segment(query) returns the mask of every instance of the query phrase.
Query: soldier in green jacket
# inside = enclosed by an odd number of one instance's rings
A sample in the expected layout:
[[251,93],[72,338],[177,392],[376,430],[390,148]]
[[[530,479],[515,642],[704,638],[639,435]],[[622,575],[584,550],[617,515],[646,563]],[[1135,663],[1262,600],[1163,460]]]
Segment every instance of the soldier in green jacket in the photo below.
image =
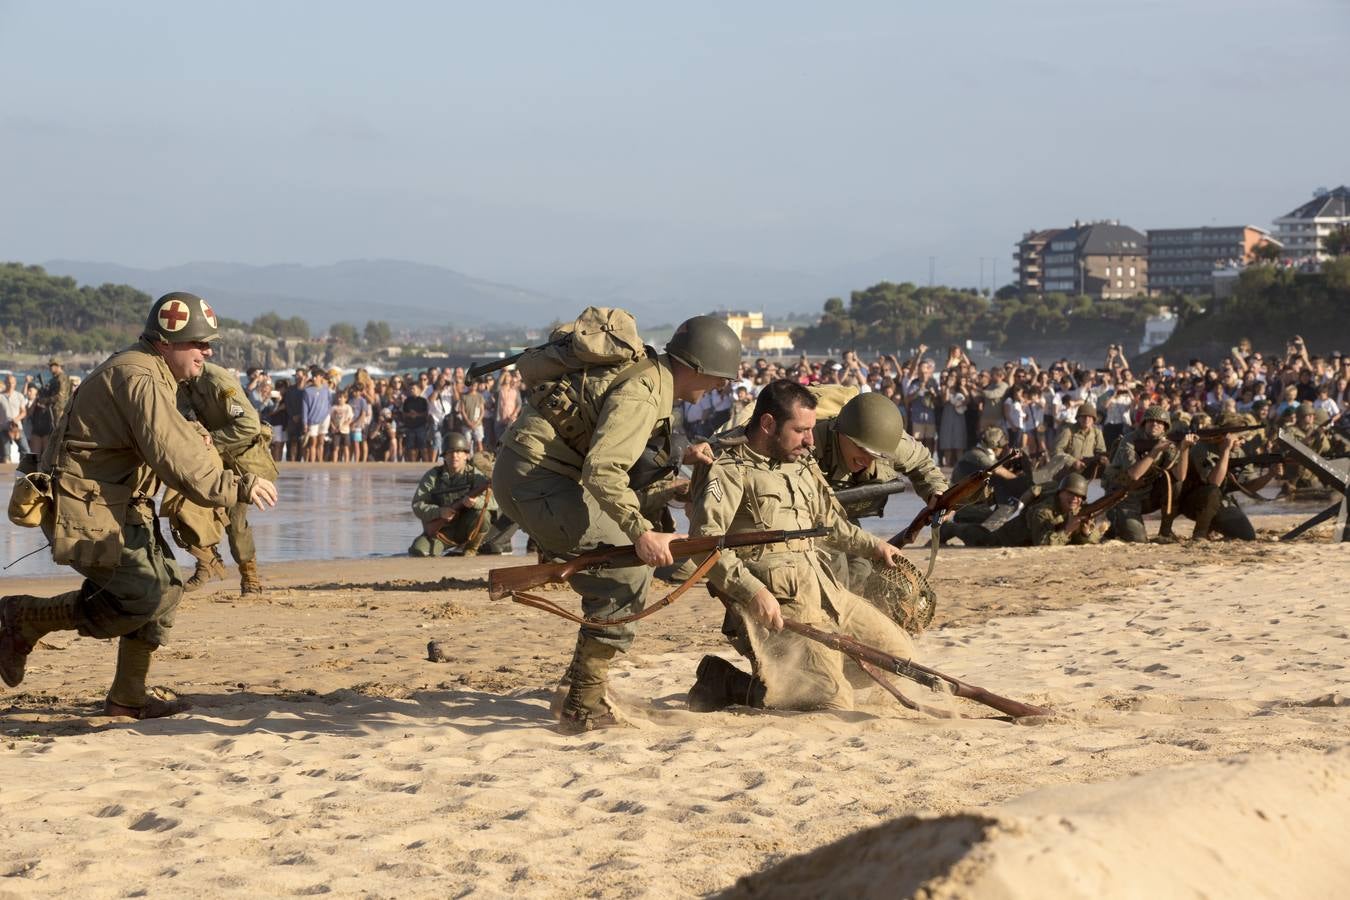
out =
[[1147,408],[1136,431],[1123,436],[1102,479],[1103,487],[1109,492],[1123,488],[1130,488],[1125,499],[1109,511],[1110,535],[1127,542],[1148,542],[1143,517],[1154,510],[1170,515],[1189,468],[1189,451],[1198,438],[1193,432],[1185,435],[1178,444],[1165,438],[1172,420],[1165,407],[1154,405]]
[[725,448],[711,465],[698,467],[691,489],[690,530],[693,535],[719,535],[766,529],[798,530],[823,525],[830,534],[819,541],[803,539],[721,554],[708,575],[709,583],[746,620],[756,673],[752,677],[720,657],[706,655],[698,667],[698,680],[690,692],[690,708],[705,712],[735,703],[786,709],[850,709],[853,705],[852,683],[868,684],[866,676],[835,651],[782,628],[785,617],[853,637],[904,659],[913,656],[913,641],[903,629],[875,607],[846,588],[818,552],[819,544],[894,566],[899,550],[848,521],[812,457],[816,399],[805,387],[786,379],[770,383],[761,391],[743,441]]
[[[609,620],[641,611],[654,567],[673,564],[669,543],[678,536],[653,529],[629,480],[629,472],[655,435],[669,436],[675,401],[695,402],[739,373],[740,339],[724,321],[705,315],[686,320],[674,333],[663,354],[652,353],[628,366],[587,369],[583,383],[579,373],[563,376],[576,384],[574,412],[566,422],[528,402],[501,442],[493,474],[493,490],[504,513],[528,533],[545,553],[561,557],[607,545],[633,544],[643,565],[582,572],[569,581],[581,596],[584,615]],[[631,625],[581,628],[564,683],[568,689],[560,709],[560,729],[569,735],[621,723],[605,696],[609,664],[616,653],[631,646],[635,633]],[[575,437],[566,438],[557,430],[560,426]],[[709,460],[707,445],[700,445]]]
[[86,578],[81,588],[52,597],[16,596],[0,597],[0,676],[11,688],[23,682],[27,657],[45,633],[77,629],[82,636],[119,639],[116,672],[104,706],[105,714],[143,718],[173,714],[184,707],[146,694],[146,678],[153,652],[169,635],[184,581],[159,529],[153,499],[164,484],[204,507],[227,507],[237,502],[251,502],[262,508],[276,504],[275,485],[254,475],[241,477],[225,468],[199,432],[177,409],[177,384],[199,375],[219,332],[215,312],[203,298],[177,291],[159,298],[151,307],[141,340],[102,363],[79,385],[39,465],[51,480],[52,506],[41,523],[57,563],[69,565]]
[[471,445],[467,437],[459,432],[450,432],[446,437],[442,452],[443,464],[426,472],[420,481],[412,500],[413,513],[424,526],[424,533],[416,537],[409,549],[409,555],[419,557],[440,556],[453,548],[462,548],[465,555],[475,555],[489,528],[489,516],[497,507],[491,496],[489,476],[477,469],[470,461]]
[[1098,414],[1095,405],[1090,401],[1083,401],[1078,408],[1074,427],[1061,429],[1056,437],[1053,454],[1046,467],[1057,479],[1071,471],[1083,474],[1089,481],[1099,476],[1109,461],[1108,452],[1102,431],[1097,425]]
[[[1281,473],[1282,467],[1277,464],[1260,473],[1243,461],[1248,455],[1243,446],[1243,434],[1226,434],[1218,442],[1197,442],[1189,449],[1190,461],[1185,482],[1181,486],[1174,513],[1187,516],[1195,521],[1194,538],[1201,539],[1215,534],[1235,540],[1256,540],[1253,526],[1246,514],[1236,502],[1232,492],[1241,488],[1251,492],[1257,492]],[[1227,427],[1248,424],[1244,416],[1237,414],[1225,414],[1218,419],[1217,427]],[[1171,518],[1165,518],[1159,535],[1171,535]]]
[[1078,515],[1088,494],[1089,482],[1082,474],[1072,472],[1060,479],[1055,491],[1027,504],[1019,514],[992,532],[976,524],[961,524],[952,526],[953,534],[968,546],[1009,547],[1093,544],[1100,542],[1102,534],[1091,518]]
[[[245,395],[238,378],[226,369],[209,362],[204,364],[201,374],[182,383],[178,388],[178,407],[185,418],[200,425],[210,434],[211,444],[227,469],[242,477],[250,473],[275,482],[278,469],[270,454],[270,429],[264,433],[257,413]],[[224,529],[233,558],[240,571],[240,595],[256,595],[264,592],[257,567],[255,543],[247,517],[249,503],[233,503],[227,509]],[[196,569],[184,586],[185,593],[191,593],[224,574],[224,566],[217,543],[209,546],[191,546],[183,546],[197,561]]]

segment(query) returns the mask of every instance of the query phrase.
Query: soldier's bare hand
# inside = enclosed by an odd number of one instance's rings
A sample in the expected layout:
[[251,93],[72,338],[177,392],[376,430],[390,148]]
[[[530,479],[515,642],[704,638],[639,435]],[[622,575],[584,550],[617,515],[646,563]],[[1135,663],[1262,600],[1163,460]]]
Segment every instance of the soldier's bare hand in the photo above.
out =
[[1193,432],[1184,435],[1181,443],[1188,448],[1195,445],[1199,439],[1199,435]]
[[458,514],[459,510],[453,506],[439,508],[439,517],[448,520],[453,520]]
[[882,563],[888,567],[892,568],[896,566],[901,553],[899,549],[885,541],[880,541],[874,554],[875,560]]
[[248,501],[262,510],[275,506],[279,497],[275,484],[269,480],[258,477],[252,487]]
[[686,534],[668,534],[649,530],[636,540],[634,546],[636,554],[642,562],[650,566],[655,567],[671,565],[675,562],[669,546],[672,540],[688,538]]
[[709,443],[705,441],[691,444],[686,450],[683,459],[683,463],[687,465],[692,465],[700,463],[711,465],[714,461],[713,453]]
[[784,624],[780,604],[771,592],[766,589],[761,589],[751,600],[749,611],[753,618],[764,627],[773,632],[782,631]]

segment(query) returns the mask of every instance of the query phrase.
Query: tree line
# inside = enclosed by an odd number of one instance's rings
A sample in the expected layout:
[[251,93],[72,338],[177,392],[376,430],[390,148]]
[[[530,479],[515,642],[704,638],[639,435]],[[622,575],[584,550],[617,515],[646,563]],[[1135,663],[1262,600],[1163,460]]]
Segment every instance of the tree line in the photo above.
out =
[[1002,288],[992,297],[980,291],[942,286],[920,287],[910,283],[883,282],[850,294],[847,306],[840,297],[826,299],[819,323],[793,331],[794,345],[810,351],[842,348],[890,350],[924,344],[940,346],[958,343],[968,338],[988,342],[993,348],[1001,347],[1010,338],[1067,336],[1088,323],[1098,330],[1103,323],[1124,329],[1139,328],[1164,305],[1170,306],[1184,320],[1199,313],[1204,304],[1198,298],[1176,295],[1163,298],[1143,298],[1128,300],[1103,300],[1059,293],[1020,296],[1013,284]]
[[[79,286],[73,278],[51,275],[39,266],[0,262],[0,346],[10,352],[50,353],[54,352],[77,353],[110,352],[123,347],[138,336],[154,298],[128,285]],[[299,316],[283,318],[274,312],[267,312],[248,322],[222,317],[219,321],[222,329],[236,329],[265,338],[312,339],[310,324]],[[329,327],[327,336],[339,343],[355,347],[381,347],[391,344],[392,332],[388,322],[370,320],[359,332],[352,323],[338,322]]]

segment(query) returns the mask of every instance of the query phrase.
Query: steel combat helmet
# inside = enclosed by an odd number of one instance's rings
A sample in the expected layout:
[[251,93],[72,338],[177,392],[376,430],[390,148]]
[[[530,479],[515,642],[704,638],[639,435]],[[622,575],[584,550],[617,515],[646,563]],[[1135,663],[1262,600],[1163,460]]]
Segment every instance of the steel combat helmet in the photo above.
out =
[[1157,404],[1148,406],[1142,418],[1141,424],[1151,421],[1157,421],[1167,425],[1171,425],[1171,418],[1166,408]]
[[732,380],[738,376],[741,353],[741,342],[735,331],[724,321],[715,317],[706,315],[690,318],[679,326],[665,347],[666,352],[673,358],[702,374]]
[[215,312],[207,301],[195,294],[184,292],[171,292],[157,299],[150,309],[143,334],[149,339],[171,343],[198,341],[210,342],[219,338],[219,326]]
[[467,453],[473,452],[468,439],[462,432],[452,431],[445,436],[443,447],[442,456],[447,456],[454,451],[461,451]]
[[1006,445],[1007,438],[1002,428],[995,426],[989,426],[980,431],[980,442],[991,449],[995,449]]
[[847,437],[875,458],[895,453],[904,432],[903,419],[896,404],[882,394],[871,392],[855,396],[841,409],[833,425],[836,432]]
[[1057,491],[1065,491],[1078,496],[1086,500],[1089,486],[1088,480],[1082,475],[1076,472],[1072,472],[1061,479],[1057,487]]

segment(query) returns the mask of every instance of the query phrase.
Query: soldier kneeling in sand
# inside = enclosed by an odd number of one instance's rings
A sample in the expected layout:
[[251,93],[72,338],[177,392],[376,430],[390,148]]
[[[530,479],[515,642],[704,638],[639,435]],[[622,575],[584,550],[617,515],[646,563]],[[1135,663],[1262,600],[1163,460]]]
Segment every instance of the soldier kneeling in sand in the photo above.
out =
[[[704,657],[690,695],[691,709],[713,710],[737,703],[785,709],[850,709],[854,704],[849,674],[871,682],[838,652],[783,628],[784,617],[842,633],[904,659],[914,655],[910,635],[871,604],[847,590],[818,554],[813,540],[800,539],[740,553],[724,552],[708,574],[710,584],[745,616],[755,659],[754,678],[717,656]],[[822,525],[831,530],[824,542],[832,548],[893,566],[900,551],[848,521],[812,456],[816,400],[807,389],[787,379],[768,384],[759,396],[743,443],[726,448],[711,465],[698,467],[692,488],[690,531],[692,536],[728,534],[766,529],[799,530]]]
[[422,477],[412,501],[413,512],[423,524],[423,533],[415,539],[409,549],[409,555],[421,557],[442,555],[452,548],[461,547],[465,555],[475,555],[488,529],[489,515],[497,508],[491,497],[489,477],[469,463],[471,449],[468,437],[458,432],[452,432],[446,436],[442,454],[444,464],[430,470]]

